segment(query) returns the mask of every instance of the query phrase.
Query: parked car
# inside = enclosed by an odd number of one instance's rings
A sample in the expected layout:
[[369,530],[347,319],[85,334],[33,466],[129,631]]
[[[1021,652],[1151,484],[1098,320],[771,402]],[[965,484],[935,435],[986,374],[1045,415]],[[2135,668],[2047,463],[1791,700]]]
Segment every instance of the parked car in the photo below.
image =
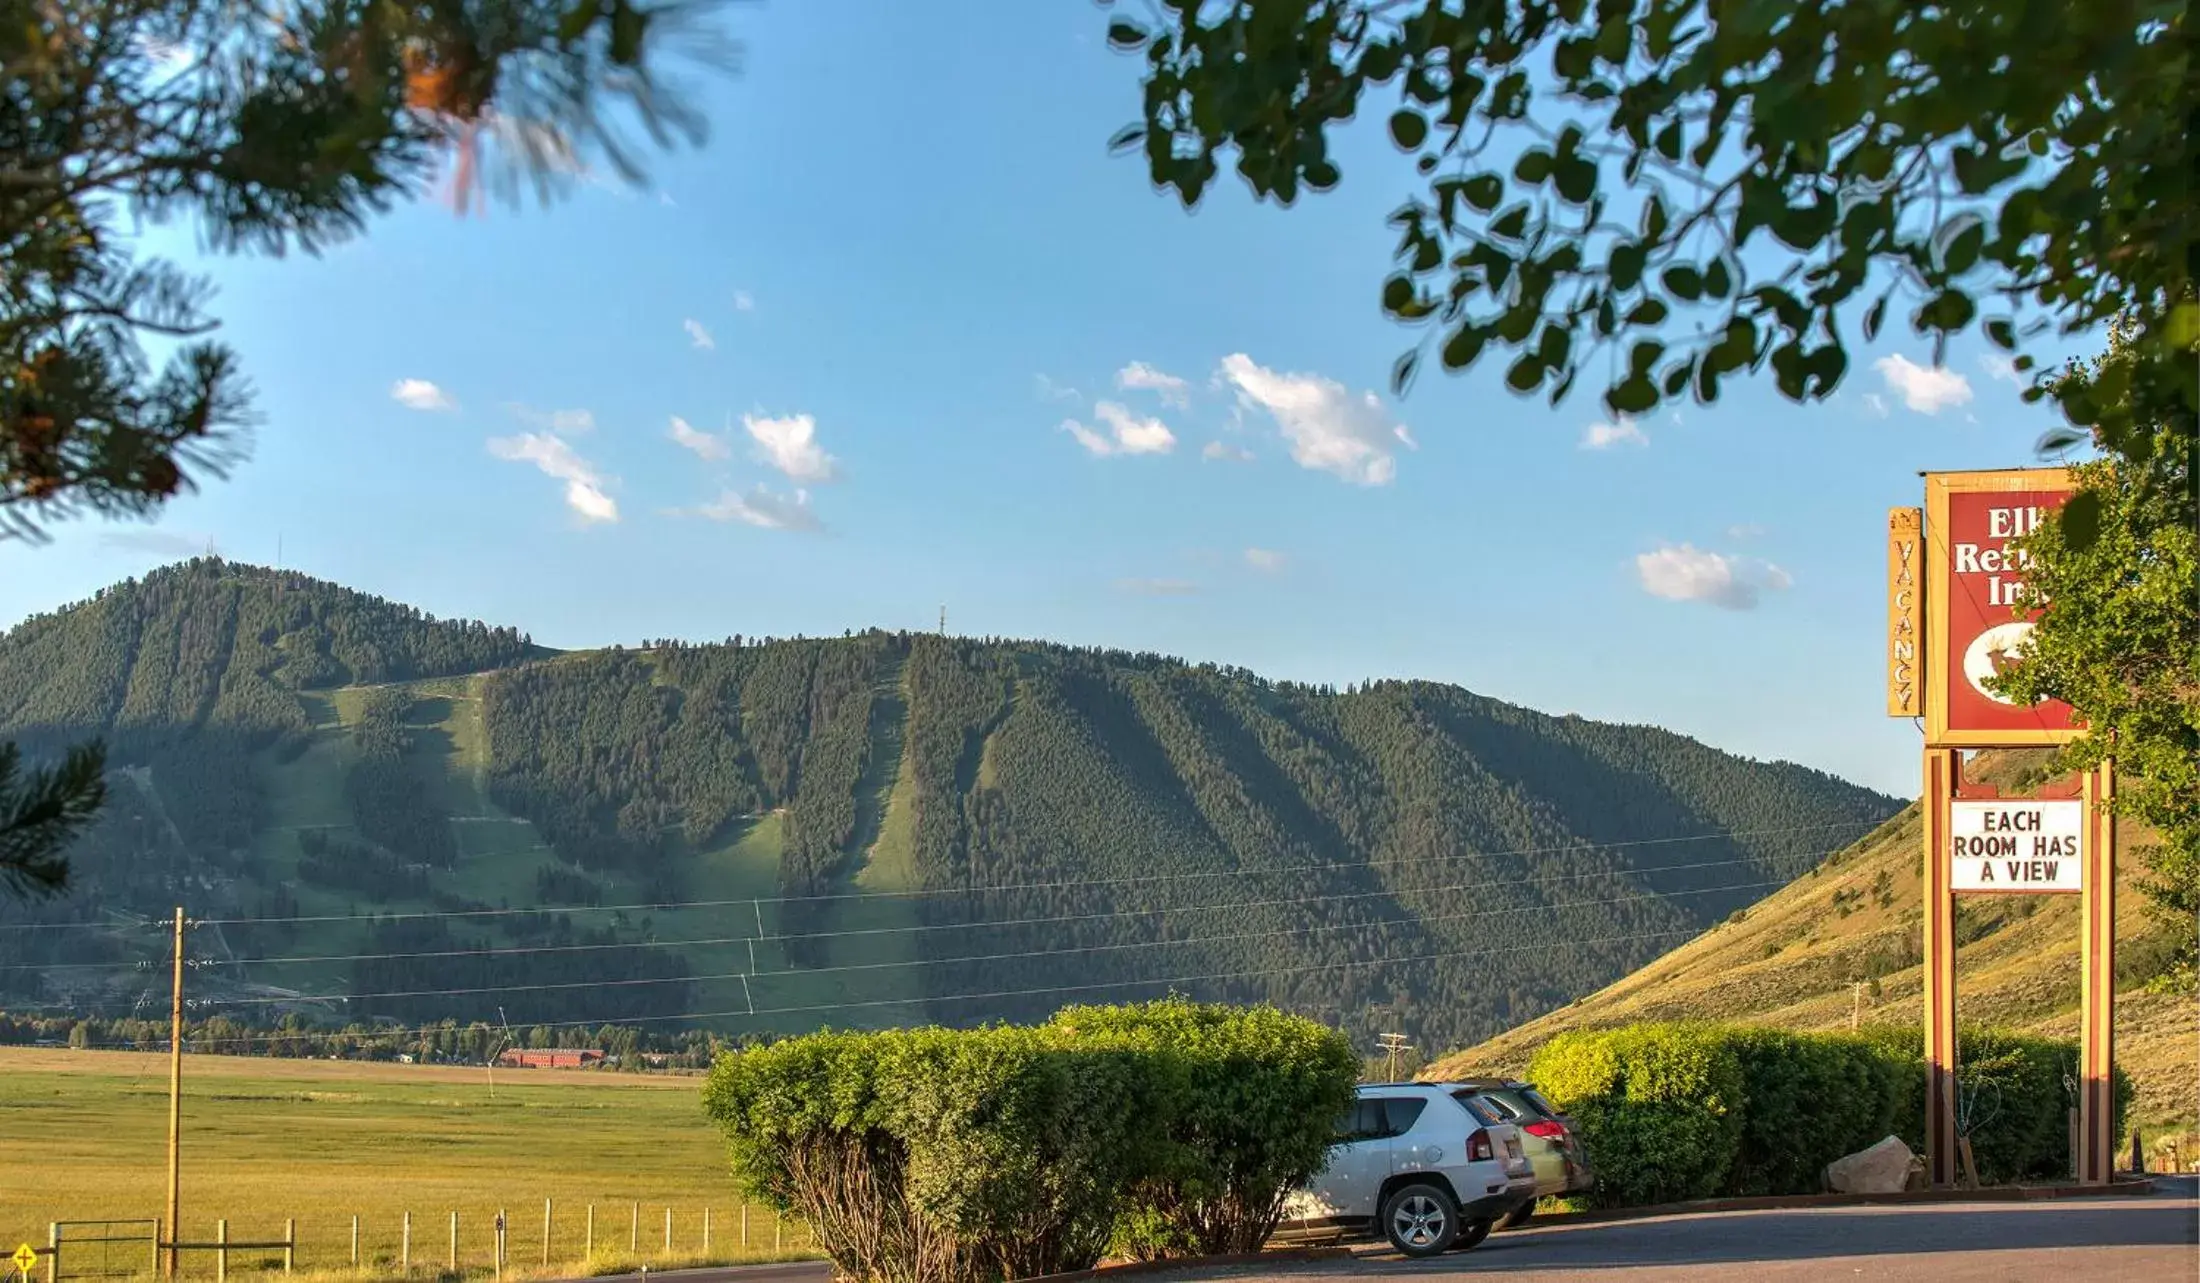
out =
[[1324,1169],[1286,1202],[1286,1232],[1338,1231],[1341,1236],[1373,1232],[1406,1256],[1426,1257],[1479,1245],[1497,1221],[1533,1204],[1537,1184],[1518,1129],[1473,1090],[1456,1084],[1408,1083],[1360,1086],[1354,1104],[1336,1123],[1337,1140]]
[[[1584,1143],[1566,1116],[1529,1083],[1508,1079],[1476,1079],[1458,1085],[1519,1129],[1525,1150],[1535,1172],[1537,1199],[1585,1192],[1593,1187],[1595,1178]],[[1528,1222],[1536,1206],[1533,1199],[1499,1222],[1499,1228],[1516,1228]]]

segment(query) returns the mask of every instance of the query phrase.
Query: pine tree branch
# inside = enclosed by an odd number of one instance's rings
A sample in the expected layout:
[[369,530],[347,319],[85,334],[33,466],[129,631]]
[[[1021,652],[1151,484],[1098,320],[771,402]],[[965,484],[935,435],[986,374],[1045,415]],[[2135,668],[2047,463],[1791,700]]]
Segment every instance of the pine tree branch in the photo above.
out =
[[14,743],[0,744],[0,888],[19,897],[57,895],[66,888],[69,869],[64,850],[94,819],[105,798],[104,745],[95,741],[71,748],[58,767],[33,769],[19,776],[20,750]]

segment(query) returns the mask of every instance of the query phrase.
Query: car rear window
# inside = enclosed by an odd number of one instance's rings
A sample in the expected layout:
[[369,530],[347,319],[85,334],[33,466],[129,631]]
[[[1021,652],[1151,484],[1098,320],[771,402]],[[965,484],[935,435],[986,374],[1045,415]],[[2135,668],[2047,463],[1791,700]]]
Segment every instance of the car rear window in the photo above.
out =
[[1555,1119],[1561,1116],[1561,1112],[1533,1087],[1519,1089],[1518,1093],[1527,1103],[1547,1116]]
[[1488,1098],[1472,1091],[1454,1092],[1454,1097],[1477,1121],[1486,1126],[1502,1124],[1507,1121],[1506,1111],[1502,1110]]

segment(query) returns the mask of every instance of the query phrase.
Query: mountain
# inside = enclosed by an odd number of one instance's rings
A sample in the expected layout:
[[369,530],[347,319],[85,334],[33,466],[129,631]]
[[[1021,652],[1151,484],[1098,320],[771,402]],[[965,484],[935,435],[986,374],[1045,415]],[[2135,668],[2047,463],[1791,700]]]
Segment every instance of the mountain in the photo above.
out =
[[181,901],[194,919],[192,992],[203,1009],[260,1017],[690,1022],[728,1031],[1032,1017],[1067,1001],[1126,999],[1168,991],[1280,1002],[1351,1028],[1455,1046],[1568,1002],[1759,898],[1894,813],[1897,801],[1794,764],[1748,761],[1658,729],[1543,715],[1437,683],[1386,681],[1342,693],[1149,654],[880,631],[833,639],[750,638],[552,654],[517,630],[443,619],[305,577],[205,558],[169,567],[0,635],[0,732],[47,750],[96,732],[109,735],[117,774],[109,813],[75,853],[79,887],[58,903],[0,907],[0,1002],[16,1008],[161,1009],[163,938],[145,923]]
[[[1703,1019],[1765,1024],[1800,1030],[1841,1029],[1853,1022],[1918,1026],[1922,1020],[1920,820],[1914,803],[1854,847],[1836,854],[1785,888],[1593,994],[1429,1065],[1428,1077],[1523,1071],[1536,1048],[1557,1033],[1642,1020]],[[1958,1019],[2075,1039],[2079,1032],[2079,902],[2074,894],[1957,899]],[[2200,1010],[2188,996],[2150,990],[2175,945],[2176,932],[2151,916],[2131,882],[2143,874],[2143,834],[2119,825],[2118,988],[2115,1054],[2138,1088],[2133,1117],[2149,1137],[2166,1125],[2189,1129],[2200,1122]],[[1977,771],[1980,777],[2019,787],[2041,766],[2042,754],[1996,754]]]

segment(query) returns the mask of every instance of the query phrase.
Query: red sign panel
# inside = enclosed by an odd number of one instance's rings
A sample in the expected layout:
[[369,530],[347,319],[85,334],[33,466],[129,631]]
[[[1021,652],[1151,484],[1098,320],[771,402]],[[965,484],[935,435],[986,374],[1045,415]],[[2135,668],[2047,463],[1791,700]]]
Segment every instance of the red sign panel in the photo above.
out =
[[2069,738],[2073,711],[2059,700],[2032,705],[2019,704],[1989,689],[1990,680],[2022,660],[2039,612],[2020,618],[2015,612],[2029,559],[2014,545],[2070,497],[2061,470],[2044,470],[2034,478],[2013,479],[2008,488],[1974,489],[1953,484],[1935,498],[1939,528],[1931,532],[1942,605],[1939,636],[1932,639],[1940,684],[1938,729],[1954,739],[2015,744]]

